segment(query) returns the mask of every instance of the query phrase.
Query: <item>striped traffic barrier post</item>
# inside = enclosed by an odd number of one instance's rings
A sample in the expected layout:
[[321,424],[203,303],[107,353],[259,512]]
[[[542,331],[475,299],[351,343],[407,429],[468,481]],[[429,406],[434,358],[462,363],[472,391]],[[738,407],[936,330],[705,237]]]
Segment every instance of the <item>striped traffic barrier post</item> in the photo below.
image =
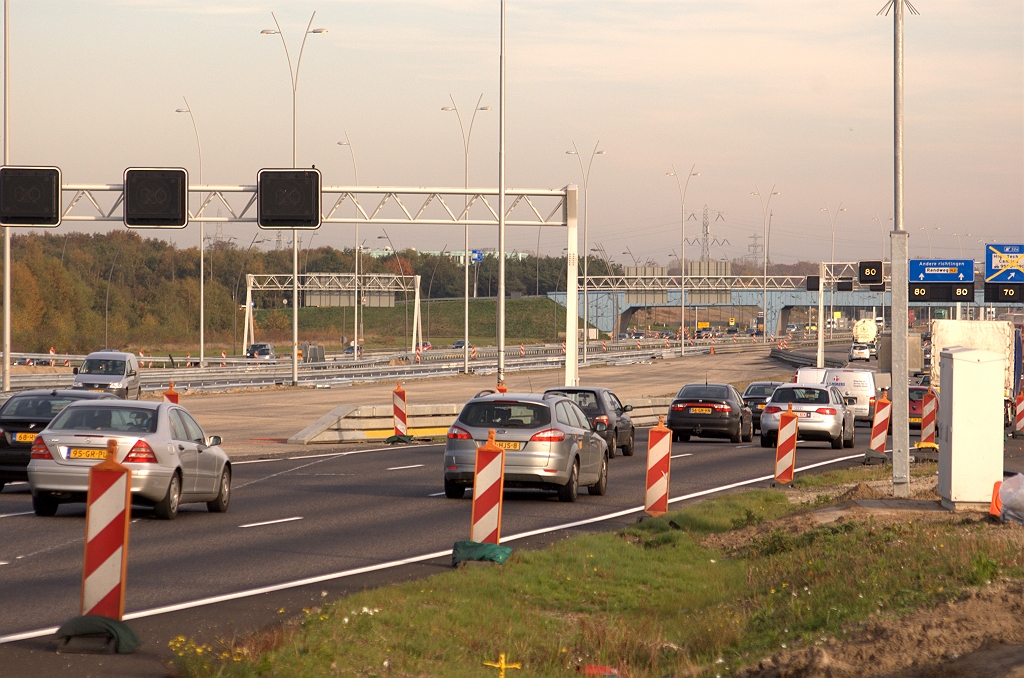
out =
[[169,382],[169,389],[162,394],[164,402],[169,402],[175,404],[179,404],[179,398],[180,394],[174,389],[174,382]]
[[666,336],[665,341],[665,348],[668,349],[670,348],[670,342],[668,338]]
[[221,367],[226,367],[228,363],[224,362],[226,359],[226,351],[222,349],[221,356],[222,360],[221,365]]
[[1014,438],[1024,436],[1024,393],[1017,396],[1015,403],[1015,418],[1014,429],[1012,435]]
[[715,355],[715,338],[713,337],[711,338],[710,349],[710,355]]
[[672,431],[664,426],[664,415],[659,415],[658,425],[650,430],[648,436],[648,445],[645,502],[645,513],[653,517],[657,517],[667,513],[670,484],[670,470],[672,439]]
[[[937,396],[931,388],[922,397],[922,416],[920,446],[937,447],[935,440],[937,405],[938,400]],[[1020,399],[1018,399],[1018,405],[1020,405]]]
[[393,393],[393,423],[395,436],[407,436],[407,406],[406,393],[402,388],[399,381]]
[[477,359],[477,350],[475,346],[474,345],[471,349],[471,359]]
[[639,337],[636,341],[637,350],[641,350],[641,340]]
[[602,350],[603,352],[607,352],[607,343],[606,341],[602,341]]
[[561,344],[561,352],[563,355],[566,354],[567,350],[566,347],[566,343],[564,340]]
[[130,515],[131,470],[116,461],[117,444],[116,440],[108,440],[105,460],[90,468],[88,476],[86,531],[81,600],[81,615],[98,615],[118,620],[123,619]]
[[476,453],[472,505],[470,540],[479,543],[499,544],[503,501],[504,469],[505,455],[504,450],[495,444],[495,429],[488,431],[488,441],[476,449]]
[[777,438],[776,457],[774,473],[775,481],[781,484],[790,484],[793,480],[795,469],[796,446],[798,427],[798,415],[792,411],[792,403],[790,403],[786,412],[781,413]]
[[[50,355],[55,355],[55,348],[51,346],[49,352]],[[55,360],[51,359],[49,363],[49,366],[54,367],[55,365]]]
[[889,427],[889,422],[891,414],[891,403],[887,398],[887,393],[883,391],[882,397],[875,402],[875,410],[869,447],[871,451],[878,455],[884,455]]
[[421,350],[420,346],[417,346],[415,352],[415,361],[418,365],[421,361]]
[[526,355],[525,344],[521,343],[520,348],[520,356],[522,357]]

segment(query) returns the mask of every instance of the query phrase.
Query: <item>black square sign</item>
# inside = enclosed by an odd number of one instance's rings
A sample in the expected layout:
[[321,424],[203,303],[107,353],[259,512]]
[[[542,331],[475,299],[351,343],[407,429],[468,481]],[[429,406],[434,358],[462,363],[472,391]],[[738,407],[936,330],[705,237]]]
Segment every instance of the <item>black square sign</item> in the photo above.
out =
[[258,224],[262,229],[317,229],[321,224],[321,176],[319,170],[313,169],[263,169],[258,172],[257,182]]
[[186,170],[181,168],[127,168],[124,173],[124,224],[130,228],[184,228],[188,222],[187,202],[188,192],[188,175]]
[[875,285],[883,283],[883,272],[882,261],[875,260],[869,261],[860,261],[858,264],[858,282],[862,285]]
[[0,168],[0,226],[58,226],[61,220],[61,174],[59,168],[49,167],[7,167]]

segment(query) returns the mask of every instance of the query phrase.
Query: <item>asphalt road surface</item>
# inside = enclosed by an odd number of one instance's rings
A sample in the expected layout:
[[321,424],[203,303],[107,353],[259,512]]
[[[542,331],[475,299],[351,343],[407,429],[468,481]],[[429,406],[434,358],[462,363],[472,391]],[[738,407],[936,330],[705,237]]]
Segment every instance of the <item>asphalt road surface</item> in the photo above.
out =
[[[449,549],[455,541],[468,538],[471,500],[451,500],[442,496],[442,445],[428,445],[308,455],[235,464],[232,505],[226,514],[208,513],[204,504],[184,506],[175,522],[159,521],[146,509],[134,510],[130,538],[126,612],[137,611],[311,577]],[[85,505],[63,505],[55,518],[32,516],[28,485],[12,485],[0,492],[0,590],[3,600],[0,636],[57,625],[79,613]],[[553,493],[525,490],[506,491],[502,526],[504,535],[545,528],[640,506],[644,489],[646,430],[639,430],[635,457],[616,456],[610,464],[608,493],[603,497],[589,496],[583,488],[576,504],[559,503]],[[674,444],[670,496],[678,496],[772,474],[774,451],[761,448],[756,441],[736,446],[726,441],[701,440]],[[798,467],[864,452],[867,428],[858,429],[858,449],[835,451],[823,443],[802,443],[798,450]]]

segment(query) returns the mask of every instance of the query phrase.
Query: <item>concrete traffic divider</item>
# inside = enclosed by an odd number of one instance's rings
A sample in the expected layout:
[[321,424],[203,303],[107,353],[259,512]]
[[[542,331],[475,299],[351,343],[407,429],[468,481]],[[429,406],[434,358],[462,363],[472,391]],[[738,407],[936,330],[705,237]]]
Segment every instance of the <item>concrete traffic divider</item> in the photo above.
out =
[[664,424],[664,419],[662,415],[655,427],[650,430],[648,436],[648,446],[645,495],[645,513],[653,517],[657,517],[667,513],[670,485],[671,456],[672,446],[672,432]]
[[780,419],[778,432],[774,476],[776,482],[782,484],[790,484],[793,480],[795,469],[796,446],[798,430],[798,415],[792,411],[792,403],[789,403],[787,411],[780,414]]
[[495,429],[488,431],[488,440],[476,450],[471,519],[471,527],[470,540],[479,543],[499,544],[503,501],[505,451],[495,444]]
[[81,600],[81,615],[99,615],[121,621],[124,613],[125,581],[130,518],[131,470],[116,461],[117,444],[116,440],[108,440],[105,460],[89,469],[88,483],[85,546]]

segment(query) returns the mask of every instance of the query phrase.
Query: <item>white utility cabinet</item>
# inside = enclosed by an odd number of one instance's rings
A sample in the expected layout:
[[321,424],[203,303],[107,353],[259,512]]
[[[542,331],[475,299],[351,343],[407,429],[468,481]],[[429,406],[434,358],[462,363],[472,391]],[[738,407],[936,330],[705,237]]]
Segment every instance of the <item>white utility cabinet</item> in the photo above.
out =
[[1003,419],[1003,387],[1006,357],[998,353],[953,345],[940,351],[941,377],[936,438],[939,446],[938,491],[943,506],[950,509],[987,508],[991,499],[994,483],[1003,479],[1004,434]]

